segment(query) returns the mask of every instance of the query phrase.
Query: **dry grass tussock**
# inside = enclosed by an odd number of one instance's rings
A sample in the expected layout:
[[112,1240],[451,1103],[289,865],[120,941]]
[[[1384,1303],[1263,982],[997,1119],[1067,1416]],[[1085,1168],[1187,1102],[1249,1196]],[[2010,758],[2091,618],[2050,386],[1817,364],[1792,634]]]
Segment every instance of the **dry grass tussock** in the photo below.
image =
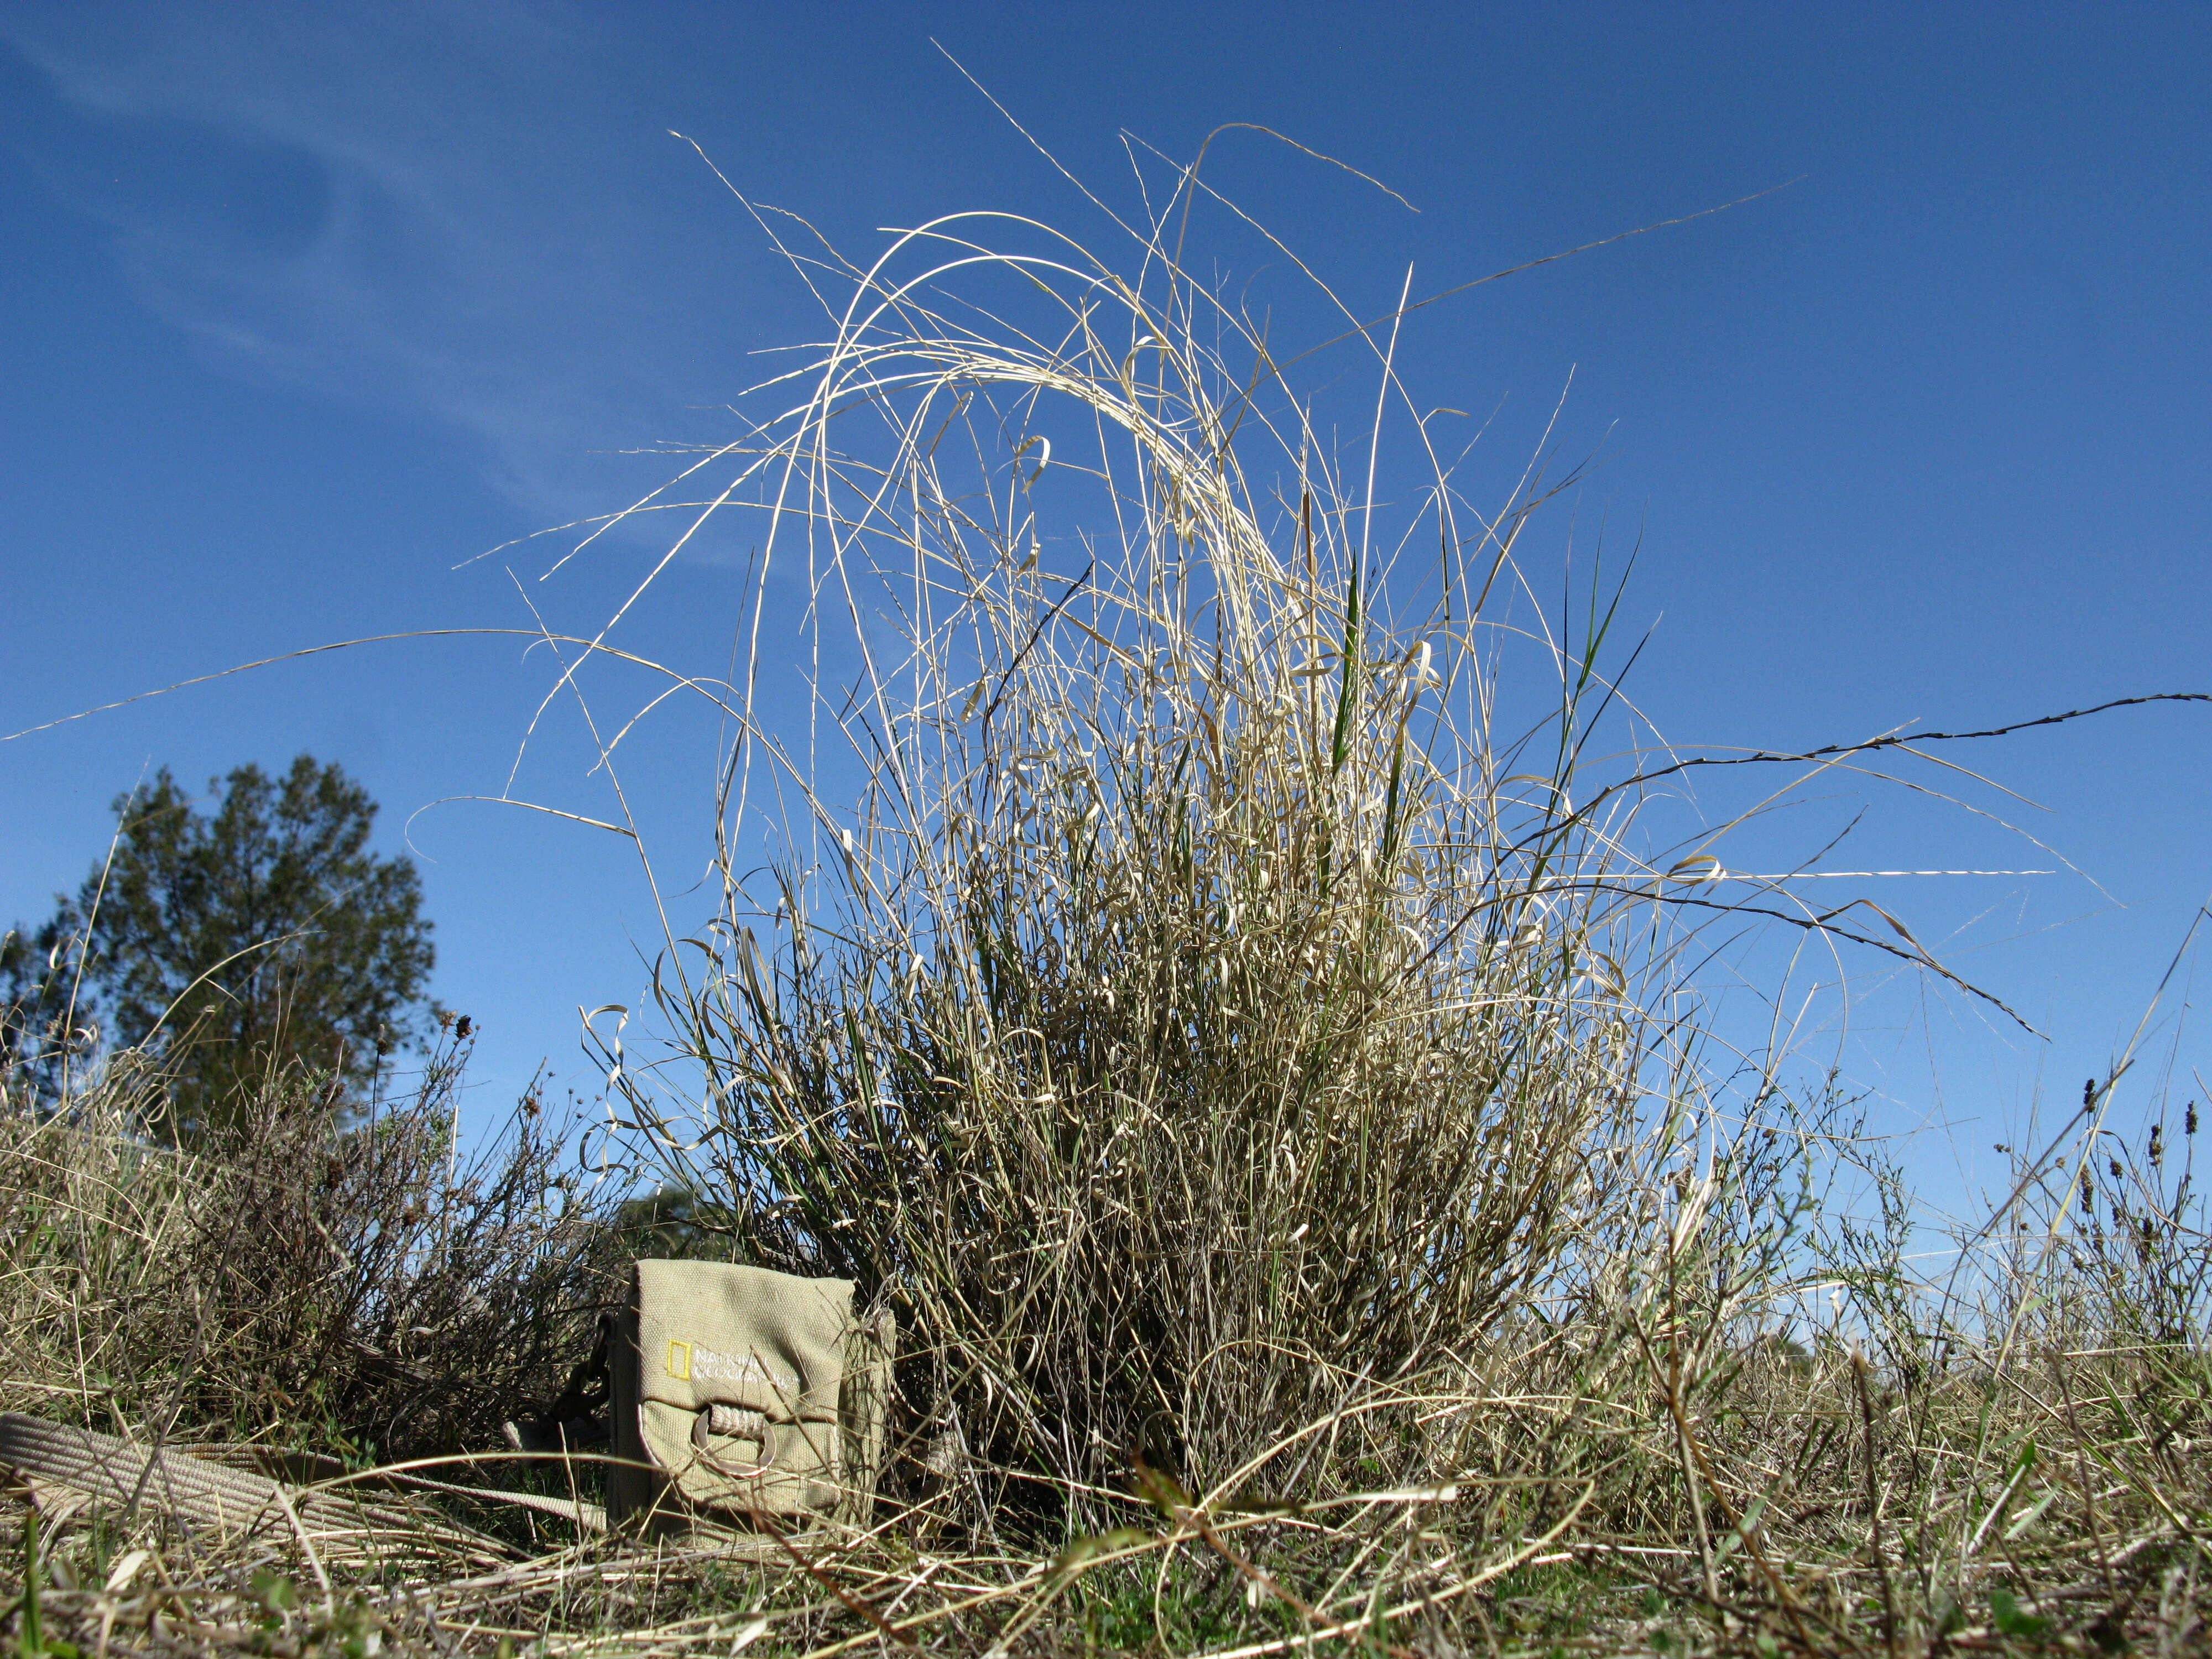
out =
[[[2203,1232],[2174,1150],[2117,1162],[2109,1079],[1937,1285],[1910,1272],[1910,1200],[1882,1170],[1857,1207],[1827,1206],[1844,1135],[1823,1094],[1793,1097],[1779,1057],[1723,1097],[1686,969],[1685,878],[1717,871],[1706,844],[1657,853],[1638,823],[1650,781],[1590,743],[1621,705],[1601,669],[1611,611],[1595,597],[1563,634],[1517,554],[1547,483],[1532,471],[1493,511],[1470,506],[1398,383],[1396,321],[1346,328],[1382,395],[1356,459],[1288,383],[1261,331],[1179,263],[1183,211],[1206,188],[1185,173],[1119,264],[1030,222],[974,215],[910,234],[868,270],[794,252],[836,324],[818,360],[755,392],[744,437],[697,459],[697,523],[752,514],[756,577],[730,683],[678,679],[730,720],[715,809],[720,909],[659,960],[659,1045],[600,1023],[620,1139],[644,1171],[688,1193],[690,1247],[854,1279],[901,1316],[897,1454],[871,1524],[768,1565],[722,1562],[452,1498],[412,1535],[325,1512],[233,1540],[191,1537],[150,1515],[58,1519],[32,1547],[45,1636],[198,1650],[945,1652],[1874,1652],[2197,1644],[2205,1517]],[[583,1200],[527,1126],[469,1184],[448,1173],[434,1097],[350,1133],[272,1105],[222,1150],[161,1152],[131,1130],[122,1073],[62,1112],[9,1116],[1,1205],[26,1249],[6,1277],[9,1404],[155,1437],[235,1440],[386,1461],[495,1446],[496,1422],[556,1390],[622,1225]],[[811,698],[802,731],[761,709],[796,639]],[[592,1483],[584,1464],[530,1476],[549,1492]]]

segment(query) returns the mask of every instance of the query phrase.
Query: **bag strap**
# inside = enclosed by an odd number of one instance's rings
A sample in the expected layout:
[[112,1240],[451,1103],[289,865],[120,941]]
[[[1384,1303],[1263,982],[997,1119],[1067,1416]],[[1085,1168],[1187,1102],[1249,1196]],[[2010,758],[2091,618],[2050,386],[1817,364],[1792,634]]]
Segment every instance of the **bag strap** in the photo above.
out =
[[[288,1486],[269,1478],[164,1449],[141,1449],[117,1437],[15,1413],[0,1413],[0,1461],[27,1476],[60,1485],[107,1504],[127,1507],[145,1502],[191,1522],[222,1529],[250,1529],[289,1510],[301,1516],[343,1501],[326,1492]],[[600,1532],[607,1529],[605,1514],[599,1505],[538,1495],[456,1485],[398,1470],[376,1479],[531,1508]]]

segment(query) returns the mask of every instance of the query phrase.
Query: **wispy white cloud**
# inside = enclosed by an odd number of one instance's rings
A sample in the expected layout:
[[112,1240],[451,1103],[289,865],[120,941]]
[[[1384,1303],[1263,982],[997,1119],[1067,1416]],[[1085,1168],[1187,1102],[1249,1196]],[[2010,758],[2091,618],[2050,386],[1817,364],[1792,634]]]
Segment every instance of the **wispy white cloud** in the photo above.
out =
[[719,428],[686,407],[726,401],[750,375],[731,290],[781,284],[736,205],[666,131],[671,53],[639,41],[634,15],[504,0],[414,7],[143,1],[91,9],[0,5],[0,36],[45,78],[52,118],[16,119],[17,143],[51,190],[107,225],[143,301],[232,371],[443,423],[479,446],[489,476],[527,512],[548,522],[600,510],[637,468],[592,459],[598,453]]

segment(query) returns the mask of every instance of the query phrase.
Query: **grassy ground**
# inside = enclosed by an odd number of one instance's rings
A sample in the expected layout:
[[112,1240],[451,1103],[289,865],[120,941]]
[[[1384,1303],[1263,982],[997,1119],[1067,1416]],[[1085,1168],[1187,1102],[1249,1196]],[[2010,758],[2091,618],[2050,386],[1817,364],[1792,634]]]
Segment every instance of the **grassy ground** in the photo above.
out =
[[[1527,471],[1494,511],[1476,510],[1398,379],[1396,319],[1346,326],[1379,393],[1367,453],[1290,392],[1264,328],[1185,273],[1180,213],[1204,188],[1181,173],[1129,269],[1044,230],[977,216],[907,237],[873,270],[800,261],[853,295],[812,373],[771,386],[744,440],[700,457],[698,514],[758,508],[764,541],[730,680],[672,679],[728,719],[716,797],[718,914],[670,933],[657,969],[661,1045],[606,1048],[615,1153],[669,1199],[625,1212],[593,1197],[534,1103],[465,1170],[450,1141],[450,1054],[416,1097],[345,1129],[280,1079],[214,1144],[164,1150],[145,1131],[159,1078],[122,1063],[91,1088],[0,1114],[0,1406],[287,1470],[308,1486],[295,1522],[234,1538],[17,1492],[11,1618],[26,1650],[725,1652],[1609,1654],[2192,1650],[2203,1645],[2206,1241],[2189,1178],[2196,1110],[2124,1144],[2108,1077],[1964,1236],[1951,1278],[1917,1277],[1913,1200],[1830,1093],[1779,1052],[1728,1060],[1696,993],[1712,927],[1750,921],[1948,975],[1897,932],[1856,936],[1769,878],[1730,875],[1717,833],[1668,846],[1647,816],[1684,764],[1628,719],[1608,672],[1609,591],[1581,586],[1565,617],[1540,604],[1520,542],[1556,482]],[[558,1394],[626,1251],[642,1243],[852,1278],[902,1328],[892,1455],[869,1523],[742,1562],[407,1484],[400,1471],[592,1497],[597,1470],[496,1457],[501,1425]],[[756,715],[751,693],[796,636],[813,701],[804,732]],[[807,572],[804,614],[775,614],[783,568]],[[1413,436],[1383,466],[1384,412]]]
[[[1976,1341],[1884,1285],[1899,1316],[1882,1361],[1802,1329],[1797,1342],[1751,1334],[1777,1244],[1726,1176],[1714,1190],[1654,1205],[1645,1255],[1601,1299],[1507,1322],[1475,1348],[1388,1383],[1340,1369],[1339,1404],[1278,1452],[1279,1487],[1226,1470],[1207,1490],[1133,1449],[1114,1485],[1084,1493],[1093,1531],[1049,1530],[1036,1504],[964,1519],[965,1488],[979,1472],[946,1474],[911,1417],[872,1524],[761,1564],[601,1534],[481,1501],[376,1487],[381,1528],[327,1504],[303,1525],[229,1537],[80,1505],[59,1489],[13,1496],[6,1589],[20,1640],[53,1650],[623,1652],[818,1652],[900,1644],[927,1651],[1249,1653],[1332,1644],[1388,1653],[2176,1651],[2200,1647],[2211,1370],[2199,1346],[2125,1328],[2142,1287],[2084,1255],[2115,1194],[2101,1183],[2094,1224],[2044,1218],[2062,1246],[2017,1305],[1978,1310]],[[87,1114],[3,1121],[9,1405],[240,1459],[247,1444],[303,1479],[500,1443],[456,1374],[490,1385],[499,1408],[545,1394],[560,1337],[513,1367],[514,1324],[489,1306],[521,1263],[555,1296],[588,1299],[605,1255],[573,1212],[547,1208],[478,1263],[485,1303],[447,1299],[436,1367],[399,1361],[381,1346],[477,1248],[460,1227],[334,1292],[320,1265],[270,1285],[264,1323],[216,1340],[162,1322],[163,1310],[218,1301],[228,1273],[196,1247],[219,1214],[222,1256],[290,1240],[283,1193],[240,1195],[252,1156],[160,1153]],[[375,1192],[398,1227],[448,1181],[435,1159]],[[283,1368],[299,1329],[316,1330],[323,1356],[304,1395]],[[458,1479],[566,1490],[493,1461]],[[332,1145],[410,1133],[411,1107]],[[264,1122],[294,1164],[304,1130]],[[529,1169],[530,1148],[510,1144],[506,1167]]]

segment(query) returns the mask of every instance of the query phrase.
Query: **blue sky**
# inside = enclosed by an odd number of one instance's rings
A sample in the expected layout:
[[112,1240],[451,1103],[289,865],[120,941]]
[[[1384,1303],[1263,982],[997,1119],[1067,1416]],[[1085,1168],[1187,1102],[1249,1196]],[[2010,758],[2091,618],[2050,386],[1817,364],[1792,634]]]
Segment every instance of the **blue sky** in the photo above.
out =
[[[924,216],[983,207],[1078,222],[1083,203],[948,60],[947,52],[1103,195],[1129,199],[1123,131],[1182,158],[1222,121],[1261,122],[1377,176],[1419,210],[1249,133],[1218,143],[1208,174],[1371,315],[1389,309],[1411,264],[1421,291],[1765,191],[1757,200],[1476,289],[1408,324],[1407,356],[1425,396],[1492,415],[1496,465],[1518,466],[1570,384],[1553,443],[1592,471],[1553,522],[1641,550],[1622,612],[1650,640],[1630,689],[1666,734],[1685,743],[1799,747],[1921,726],[1972,729],[2149,691],[2212,691],[2212,13],[2198,7],[1006,6],[0,4],[0,456],[4,732],[232,664],[361,635],[474,627],[594,622],[653,550],[617,537],[543,584],[552,541],[476,556],[544,527],[620,506],[670,469],[637,447],[722,434],[715,410],[761,375],[758,352],[820,335],[803,289],[678,130],[750,198],[800,211],[856,257]],[[654,925],[627,843],[510,808],[441,800],[500,793],[547,674],[513,639],[390,643],[281,666],[0,743],[0,918],[36,919],[105,845],[109,798],[161,763],[188,780],[309,750],[362,775],[422,858],[442,1000],[484,1022],[476,1080],[486,1103],[510,1096],[541,1058],[584,1088],[575,1009],[636,1000]],[[1832,790],[1753,842],[1785,859],[1866,805],[1844,868],[2059,868],[2052,878],[1895,880],[1865,889],[2047,1034],[2033,1040],[1929,982],[1869,971],[1847,1061],[1889,1128],[1949,1123],[1915,1159],[1981,1183],[2038,1100],[2069,1102],[2128,1038],[2212,881],[2212,710],[2168,705],[2013,738],[1956,756],[2035,805],[1964,784],[1977,807],[2009,811],[2082,873],[1970,813],[1895,790]],[[736,549],[711,541],[672,569],[631,646],[708,670],[726,662],[742,580]],[[712,731],[672,719],[633,777],[679,863],[711,774]],[[579,732],[557,722],[531,745],[520,787],[579,811],[605,811]],[[2208,1069],[2170,991],[2146,1066]]]

